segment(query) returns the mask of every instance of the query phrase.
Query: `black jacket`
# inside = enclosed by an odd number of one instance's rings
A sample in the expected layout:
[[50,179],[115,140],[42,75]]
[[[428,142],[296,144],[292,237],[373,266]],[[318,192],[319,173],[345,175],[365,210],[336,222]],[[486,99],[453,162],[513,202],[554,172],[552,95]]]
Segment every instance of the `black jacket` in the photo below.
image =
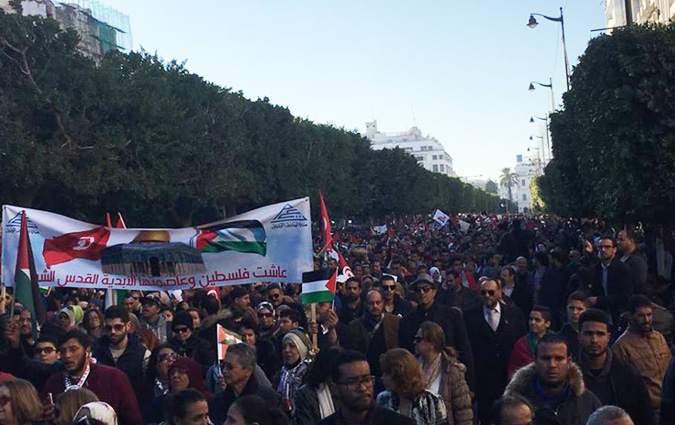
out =
[[612,351],[607,349],[607,358],[604,369],[596,377],[586,365],[583,354],[578,361],[583,374],[585,386],[597,396],[603,405],[613,405],[623,408],[630,415],[635,425],[655,425],[655,419],[646,386],[640,374],[633,366],[622,361],[619,357],[613,356]]
[[478,402],[478,413],[481,421],[488,421],[491,404],[501,396],[508,382],[508,365],[512,349],[516,341],[527,332],[523,316],[521,312],[517,307],[501,304],[500,322],[495,333],[485,319],[483,313],[483,305],[478,306],[466,312],[464,316],[466,328],[471,330],[469,336],[476,366],[476,382],[475,391]]
[[218,394],[209,400],[209,415],[213,424],[223,424],[227,416],[227,412],[232,404],[236,399],[248,395],[256,395],[262,398],[270,408],[281,408],[281,397],[277,392],[270,388],[260,387],[254,375],[251,375],[247,383],[238,397],[234,393],[230,385],[222,392]]
[[172,345],[176,348],[177,354],[188,357],[200,364],[200,368],[204,376],[208,370],[216,360],[217,350],[206,340],[193,333],[186,341],[182,341],[176,337],[171,340]]
[[579,357],[579,335],[578,331],[574,329],[570,323],[565,323],[562,328],[558,333],[560,335],[565,339],[568,345],[568,350],[570,355],[574,361],[577,361]]
[[441,288],[438,291],[435,301],[447,306],[459,308],[463,312],[474,307],[480,303],[480,299],[478,295],[475,291],[460,284],[459,290]]
[[413,353],[415,352],[413,340],[421,324],[426,321],[430,321],[436,323],[444,330],[446,345],[453,347],[459,354],[459,361],[467,367],[466,378],[470,388],[473,388],[474,382],[474,358],[471,345],[464,322],[461,310],[434,302],[429,309],[424,310],[420,305],[413,311],[401,319],[399,327],[399,346]]
[[[294,404],[296,407],[294,415],[294,420],[296,425],[315,425],[321,421],[321,417],[317,392],[315,389],[306,384],[301,386],[294,395]],[[339,408],[339,400],[332,394],[330,394],[335,408],[337,411]]]
[[[373,405],[365,420],[359,425],[415,425],[415,421],[413,419],[377,405]],[[340,411],[337,412],[318,423],[321,425],[354,425],[354,424],[346,422],[340,413]]]
[[520,395],[529,401],[535,410],[535,425],[553,424],[558,425],[586,425],[589,416],[602,405],[596,396],[590,391],[585,388],[582,372],[573,362],[570,366],[567,380],[569,385],[567,394],[555,410],[545,406],[543,398],[537,389],[536,380],[535,364],[531,364],[518,370],[505,390],[505,395]]
[[592,291],[592,295],[598,297],[595,307],[604,310],[610,314],[615,325],[618,325],[621,313],[628,309],[629,301],[633,293],[633,286],[631,280],[631,275],[629,267],[620,261],[618,257],[615,257],[608,266],[607,289],[606,294],[602,284],[603,269],[600,263],[596,264]]
[[127,347],[120,357],[115,361],[110,350],[110,342],[109,337],[105,335],[96,340],[92,350],[92,354],[99,364],[117,368],[126,374],[134,390],[140,406],[145,406],[152,401],[153,394],[145,377],[144,360],[147,349],[140,343],[140,339],[135,334],[129,333]]

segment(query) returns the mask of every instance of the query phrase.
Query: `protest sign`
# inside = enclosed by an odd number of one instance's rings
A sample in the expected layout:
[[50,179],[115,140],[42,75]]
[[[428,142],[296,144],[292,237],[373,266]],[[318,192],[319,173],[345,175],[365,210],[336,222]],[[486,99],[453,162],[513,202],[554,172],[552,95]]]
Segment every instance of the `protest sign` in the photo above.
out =
[[221,221],[190,228],[172,229],[118,229],[84,222],[49,212],[7,205],[3,207],[2,274],[3,284],[13,286],[22,210],[26,212],[28,233],[30,237],[40,286],[77,287],[152,290],[166,290],[200,288],[258,282],[302,282],[302,272],[313,269],[310,211],[309,197],[262,207]]

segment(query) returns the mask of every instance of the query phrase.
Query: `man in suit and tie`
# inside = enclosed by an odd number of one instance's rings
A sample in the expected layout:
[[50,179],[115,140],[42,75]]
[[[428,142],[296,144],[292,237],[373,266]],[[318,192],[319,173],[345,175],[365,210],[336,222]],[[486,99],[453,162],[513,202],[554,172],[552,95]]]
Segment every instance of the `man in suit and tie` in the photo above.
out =
[[516,341],[527,332],[523,314],[518,307],[505,305],[499,301],[502,295],[500,285],[496,279],[489,279],[482,282],[480,293],[482,304],[466,311],[464,317],[467,329],[470,329],[469,338],[474,356],[476,384],[476,397],[478,404],[478,416],[482,423],[489,423],[491,406],[493,402],[501,396],[508,382],[508,364],[511,351]]

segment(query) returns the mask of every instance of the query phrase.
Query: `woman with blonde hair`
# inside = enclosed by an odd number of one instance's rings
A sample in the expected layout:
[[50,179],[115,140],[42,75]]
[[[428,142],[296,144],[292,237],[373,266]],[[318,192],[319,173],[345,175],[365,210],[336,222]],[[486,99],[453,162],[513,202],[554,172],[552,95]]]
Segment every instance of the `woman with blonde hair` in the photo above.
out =
[[12,379],[0,382],[0,422],[4,425],[28,425],[41,422],[43,408],[36,390],[30,382],[22,379]]
[[58,425],[62,425],[72,423],[73,419],[80,408],[84,405],[88,403],[99,401],[98,397],[91,391],[85,388],[80,388],[78,389],[70,390],[60,394],[57,399],[56,404],[56,411],[59,413],[54,422]]
[[414,339],[415,349],[428,390],[440,396],[444,400],[449,425],[473,425],[473,415],[471,394],[465,378],[466,367],[458,361],[455,350],[445,345],[445,335],[443,329],[436,323],[428,321],[421,324]]
[[419,425],[440,425],[447,424],[447,414],[445,404],[441,398],[427,389],[427,384],[423,378],[422,371],[416,359],[408,350],[396,348],[388,351],[380,357],[383,384],[387,390],[377,395],[377,404],[411,418]]

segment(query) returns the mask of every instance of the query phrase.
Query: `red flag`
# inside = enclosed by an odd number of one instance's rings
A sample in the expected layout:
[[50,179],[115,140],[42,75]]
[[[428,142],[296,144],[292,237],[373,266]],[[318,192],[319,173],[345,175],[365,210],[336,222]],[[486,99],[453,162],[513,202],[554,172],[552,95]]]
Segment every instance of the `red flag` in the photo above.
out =
[[106,223],[108,228],[112,228],[112,224],[110,214],[109,212],[106,212]]
[[335,253],[336,251],[338,255],[339,269],[343,272],[341,273],[349,277],[353,277],[353,273],[350,267],[343,256],[342,255],[339,250],[335,250]]
[[328,217],[328,208],[326,208],[326,202],[323,198],[323,194],[319,189],[319,201],[321,204],[321,227],[323,230],[323,249],[330,249],[333,239],[330,235],[330,217]]
[[110,232],[105,227],[98,227],[87,231],[77,232],[65,234],[45,241],[43,251],[44,258],[48,267],[78,258],[86,259],[95,261],[100,259],[102,250],[106,248],[106,245],[110,236]]

